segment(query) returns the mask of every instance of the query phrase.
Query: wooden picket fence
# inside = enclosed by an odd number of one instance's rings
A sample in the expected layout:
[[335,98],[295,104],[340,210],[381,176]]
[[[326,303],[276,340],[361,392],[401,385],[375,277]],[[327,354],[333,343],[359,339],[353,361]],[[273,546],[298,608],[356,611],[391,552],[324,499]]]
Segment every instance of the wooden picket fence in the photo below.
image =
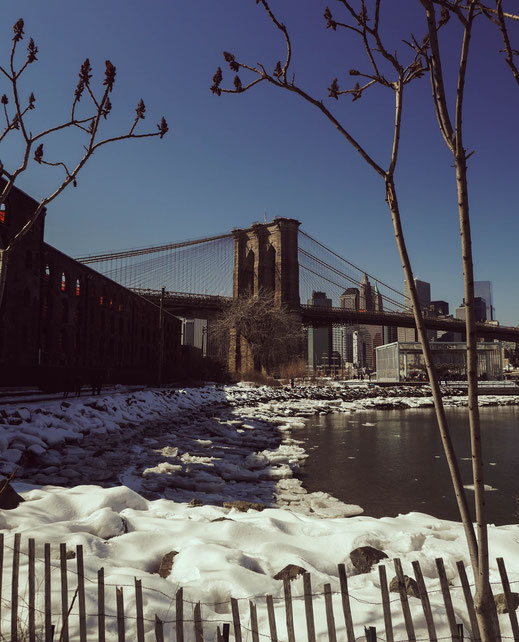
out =
[[[35,540],[29,538],[27,553],[21,551],[21,534],[15,534],[13,547],[4,546],[4,535],[0,533],[0,642],[87,642],[87,632],[89,641],[106,642],[106,617],[117,618],[117,642],[130,639],[145,642],[142,580],[134,579],[135,610],[130,615],[125,609],[123,587],[115,586],[116,613],[107,614],[105,607],[105,588],[104,569],[98,569],[97,582],[85,577],[82,545],[77,545],[75,553],[67,550],[66,544],[60,544],[60,566],[61,612],[57,614],[52,612],[51,593],[51,574],[54,567],[51,563],[51,544],[44,544],[44,576],[43,585],[44,611],[36,608],[37,593],[35,565]],[[238,599],[231,598],[232,628],[228,621],[217,627],[214,620],[203,620],[200,601],[194,605],[193,619],[184,617],[184,604],[193,604],[183,599],[183,588],[175,593],[175,619],[163,622],[156,614],[151,635],[158,642],[169,640],[184,642],[185,634],[197,642],[204,642],[204,621],[207,632],[219,642],[242,642],[244,637],[250,635],[252,642],[259,642],[261,638],[270,638],[271,642],[279,642],[273,596],[265,596],[268,618],[269,632],[260,632],[258,628],[257,605],[249,599],[248,628],[243,624]],[[365,627],[361,637],[355,635],[346,573],[344,564],[338,564],[340,591],[346,636],[338,641],[355,642],[359,640],[395,642],[389,592],[385,566],[378,565],[385,637],[381,638],[375,627]],[[450,588],[442,558],[437,558],[436,563],[445,610],[442,620],[447,619],[452,641],[462,642],[464,638],[463,626],[456,621]],[[405,642],[416,642],[417,638],[405,585],[405,580],[400,559],[394,559],[394,566],[398,584],[399,596],[407,637]],[[430,642],[438,640],[430,602],[419,562],[412,563]],[[316,642],[315,615],[310,573],[302,575],[306,624],[306,635],[297,641]],[[519,630],[514,600],[503,559],[498,557],[497,561],[512,631],[514,641],[519,642]],[[480,640],[471,591],[463,563],[458,561],[457,567],[472,632],[470,640]],[[286,574],[283,579],[284,587],[284,611],[287,636],[286,642],[296,642],[293,609],[292,582]],[[85,578],[97,589],[97,631],[87,630]],[[330,583],[324,584],[324,597],[326,624],[329,642],[338,642]],[[20,554],[28,555],[27,575],[28,593],[27,601],[20,599]],[[7,549],[12,555],[12,570],[10,591],[3,595],[4,553]],[[75,559],[77,587],[68,587],[68,563],[71,557]],[[10,631],[2,631],[2,606],[6,603],[10,605]],[[135,621],[136,631],[128,638],[126,628],[128,620]],[[69,628],[73,618],[77,618],[73,635]],[[36,625],[36,614],[41,615],[42,624]],[[57,618],[61,623],[58,629],[54,623]],[[24,629],[20,629],[23,611]],[[165,630],[171,632],[165,639]],[[75,603],[77,612],[72,613]]]

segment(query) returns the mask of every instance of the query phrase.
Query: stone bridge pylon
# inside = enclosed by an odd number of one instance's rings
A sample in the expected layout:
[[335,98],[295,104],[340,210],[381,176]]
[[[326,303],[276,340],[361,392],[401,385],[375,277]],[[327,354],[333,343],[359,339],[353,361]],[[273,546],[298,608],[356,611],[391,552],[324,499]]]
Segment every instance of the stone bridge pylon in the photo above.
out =
[[262,290],[273,292],[276,303],[285,305],[290,309],[298,309],[300,304],[299,293],[298,232],[300,222],[291,218],[279,217],[268,223],[255,223],[248,229],[233,229],[234,246],[233,297],[256,295]]
[[[298,235],[300,222],[291,218],[279,217],[268,223],[255,223],[248,229],[233,229],[234,243],[233,295],[235,300],[241,297],[257,295],[261,292],[272,292],[276,305],[283,305],[290,310],[299,311],[300,302],[299,291]],[[247,342],[235,333],[231,333],[229,348],[229,370],[237,372],[253,369],[254,365]]]

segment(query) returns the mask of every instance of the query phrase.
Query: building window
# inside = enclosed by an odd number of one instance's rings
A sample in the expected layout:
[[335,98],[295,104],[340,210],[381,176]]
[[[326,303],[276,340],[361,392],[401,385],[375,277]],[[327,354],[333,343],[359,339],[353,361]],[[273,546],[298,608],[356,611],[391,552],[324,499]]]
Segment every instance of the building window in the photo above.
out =
[[50,278],[50,273],[51,275],[49,263],[45,265],[44,275],[45,281],[48,281]]
[[5,223],[6,217],[6,210],[5,203],[2,203],[0,206],[0,224],[1,224]]
[[66,288],[66,276],[64,272],[63,271],[61,278],[61,284],[60,288],[62,292],[65,292]]
[[103,303],[103,297],[102,294],[99,298],[99,305],[101,305],[102,307]]
[[76,296],[80,296],[80,291],[81,287],[80,285],[80,281],[78,278],[76,281]]

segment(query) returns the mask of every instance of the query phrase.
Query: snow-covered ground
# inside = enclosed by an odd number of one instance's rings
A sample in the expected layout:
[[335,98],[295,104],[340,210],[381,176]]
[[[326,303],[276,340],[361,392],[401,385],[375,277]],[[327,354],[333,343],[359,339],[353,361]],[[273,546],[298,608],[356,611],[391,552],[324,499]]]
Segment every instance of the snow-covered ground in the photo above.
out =
[[[181,390],[124,391],[98,396],[0,407],[0,471],[7,475],[19,466],[14,487],[26,499],[17,509],[0,512],[0,529],[10,547],[15,533],[21,533],[23,550],[29,537],[37,540],[37,557],[43,558],[42,543],[52,542],[52,561],[59,567],[59,543],[66,542],[70,549],[81,543],[85,551],[85,574],[94,584],[87,583],[87,613],[96,613],[94,586],[98,568],[104,567],[106,585],[133,586],[134,577],[141,579],[144,589],[145,627],[151,640],[155,612],[164,620],[174,620],[174,594],[181,585],[184,589],[186,619],[192,619],[192,603],[201,601],[205,640],[215,639],[213,622],[231,621],[230,597],[240,598],[243,625],[249,627],[247,598],[255,597],[261,631],[268,632],[264,594],[274,595],[280,639],[287,639],[282,608],[283,582],[272,577],[288,564],[299,565],[312,573],[313,593],[322,594],[326,582],[339,592],[337,563],[346,563],[357,635],[362,635],[364,624],[384,631],[377,569],[358,575],[348,555],[356,546],[373,546],[387,553],[388,579],[394,576],[391,558],[401,558],[405,573],[413,577],[411,562],[419,559],[431,597],[440,638],[448,635],[434,559],[444,557],[448,577],[456,588],[460,585],[455,562],[462,559],[470,578],[469,562],[461,525],[417,513],[391,518],[376,519],[362,516],[353,496],[347,505],[324,493],[307,494],[293,474],[306,454],[297,441],[297,427],[311,414],[367,408],[431,406],[429,397],[392,396],[377,387],[357,394],[341,389],[268,389],[240,385],[231,387],[212,386]],[[492,582],[500,582],[495,557],[504,556],[513,589],[519,585],[519,525],[490,527]],[[292,584],[296,628],[306,640],[302,581],[299,577]],[[323,595],[315,596],[317,639],[327,639]],[[392,605],[396,639],[407,639],[397,594]],[[266,509],[243,512],[221,505],[236,499],[262,503]],[[419,599],[409,598],[420,638],[427,636]],[[461,589],[453,589],[457,620],[468,625]],[[163,555],[175,550],[171,574],[163,579],[157,573]],[[340,596],[335,594],[334,607],[339,639],[345,639]],[[519,397],[479,398],[485,404],[519,403]],[[53,580],[54,603],[59,606],[59,569]],[[21,556],[21,586],[25,588],[27,557]],[[108,609],[115,613],[114,589],[108,589]],[[135,624],[127,621],[127,639],[135,639]],[[125,588],[125,601],[132,609],[133,589]],[[10,555],[4,560],[4,579],[10,577]],[[3,604],[1,618],[9,620],[9,604]],[[462,405],[463,397],[451,397],[450,405]],[[108,617],[107,624],[115,636],[115,619]],[[511,634],[502,614],[503,634]],[[96,618],[88,618],[89,626],[96,629]],[[69,585],[75,587],[74,575],[70,574]],[[170,628],[165,639],[175,639]],[[41,563],[36,569],[43,578]]]

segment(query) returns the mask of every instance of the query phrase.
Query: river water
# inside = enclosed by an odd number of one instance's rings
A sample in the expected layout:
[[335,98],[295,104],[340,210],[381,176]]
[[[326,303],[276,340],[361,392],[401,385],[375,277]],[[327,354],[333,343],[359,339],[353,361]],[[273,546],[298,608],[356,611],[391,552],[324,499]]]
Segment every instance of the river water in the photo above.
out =
[[[294,438],[302,440],[309,455],[299,474],[307,491],[325,491],[345,502],[360,505],[366,515],[377,517],[392,516],[413,511],[424,512],[440,518],[459,521],[457,507],[437,427],[433,408],[422,409],[357,411],[351,414],[340,413],[317,416],[311,419],[305,427],[294,431]],[[485,483],[495,489],[486,493],[489,522],[497,525],[519,523],[519,406],[489,407],[480,409],[483,432],[483,447],[485,455]],[[447,414],[464,484],[472,484],[467,408],[446,408]],[[474,494],[473,490],[467,490],[469,503],[472,507]]]

